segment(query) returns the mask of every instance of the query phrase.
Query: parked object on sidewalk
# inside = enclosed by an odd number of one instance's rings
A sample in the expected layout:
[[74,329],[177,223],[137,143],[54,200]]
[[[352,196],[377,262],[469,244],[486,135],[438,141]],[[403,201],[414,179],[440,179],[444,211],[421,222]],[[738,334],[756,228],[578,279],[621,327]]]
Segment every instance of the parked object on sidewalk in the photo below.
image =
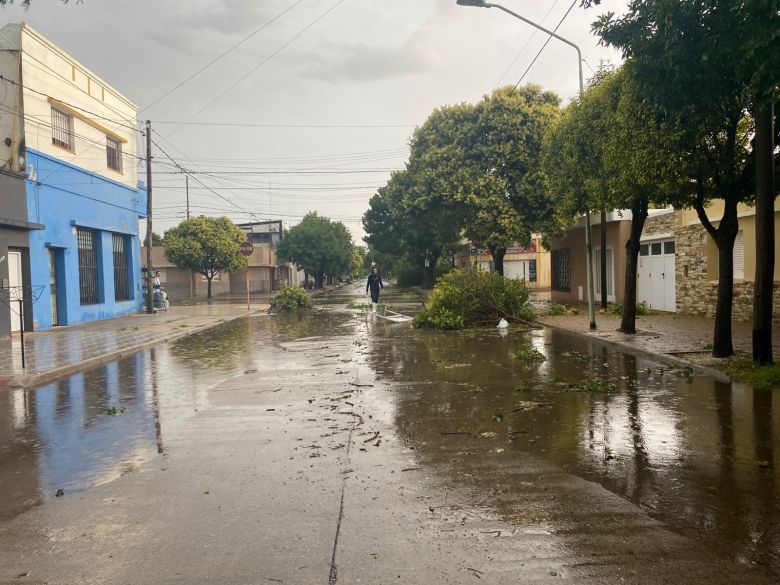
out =
[[157,269],[154,274],[153,283],[153,309],[156,311],[167,311],[169,305],[168,296],[165,290],[162,288],[160,280],[160,273]]
[[[167,311],[170,304],[167,293],[162,286],[160,279],[160,271],[153,269],[154,275],[152,281],[152,305],[154,312],[161,311]],[[142,288],[144,303],[144,309],[145,311],[147,297],[145,283],[146,281],[144,276]],[[142,267],[142,274],[146,274],[146,267]]]

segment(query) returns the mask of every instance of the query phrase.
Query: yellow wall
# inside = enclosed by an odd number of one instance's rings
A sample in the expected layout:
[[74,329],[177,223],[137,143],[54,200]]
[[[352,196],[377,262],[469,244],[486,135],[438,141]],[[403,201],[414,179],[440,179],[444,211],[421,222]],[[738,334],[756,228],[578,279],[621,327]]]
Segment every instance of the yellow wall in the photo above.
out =
[[[738,207],[739,230],[743,232],[744,254],[744,281],[754,281],[756,264],[755,219],[755,208],[740,203]],[[713,281],[718,280],[718,252],[717,247],[713,239],[707,234],[707,268],[708,278]],[[775,204],[775,231],[776,235],[775,256],[775,280],[780,280],[780,251],[778,247],[780,243],[780,199]],[[699,225],[700,221],[695,210],[691,209],[686,209],[680,211],[681,226]],[[717,226],[722,215],[723,209],[723,202],[719,200],[713,202],[707,209],[708,217],[714,218],[713,224]]]

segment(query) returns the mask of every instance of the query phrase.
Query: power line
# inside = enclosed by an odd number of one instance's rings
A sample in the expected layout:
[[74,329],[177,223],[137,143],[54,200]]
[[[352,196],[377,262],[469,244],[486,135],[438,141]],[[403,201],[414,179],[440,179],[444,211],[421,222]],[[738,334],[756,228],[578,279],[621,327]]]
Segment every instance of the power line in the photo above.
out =
[[[68,102],[56,98],[38,90],[34,89],[29,86],[19,83],[0,74],[0,82],[7,82],[47,98],[55,99],[59,102],[69,107],[83,112],[92,116],[113,123],[118,121],[115,119],[109,118]],[[142,132],[135,126],[130,126],[125,124],[121,124],[118,126],[140,133]],[[128,123],[134,121],[134,119],[129,119],[125,118],[121,120]],[[95,100],[94,96],[90,96]],[[114,109],[109,107],[109,109]]]
[[237,209],[254,217],[256,215],[252,212],[244,209],[204,184],[199,178],[192,176],[190,172],[188,171],[172,158],[156,141],[152,140],[155,145],[167,158],[183,172],[191,177],[195,181],[202,186],[207,188],[221,199]]
[[[182,155],[186,159],[193,163],[197,168],[201,170],[192,159],[178,148],[172,143],[166,140],[164,137],[160,136],[160,139],[168,144],[172,148]],[[240,207],[236,205],[231,201],[229,201],[217,193],[215,191],[214,194],[238,208],[241,209]],[[178,168],[182,169],[183,167],[177,162],[173,160],[170,156],[165,153],[169,158]],[[252,212],[246,212],[251,214],[252,218],[257,216]],[[198,184],[205,185],[201,180],[197,180]],[[236,195],[235,193],[231,191],[232,195]],[[236,197],[236,198],[240,200],[240,197]]]
[[[37,65],[31,61],[27,61],[26,64],[31,66],[62,82],[63,81],[71,87],[77,90],[120,116],[120,120],[112,119],[92,113],[90,114],[100,117],[105,120],[115,122],[119,121],[128,122],[132,122],[133,120],[128,120],[123,113],[110,105],[104,101],[89,93],[77,85],[70,79],[58,73],[53,71],[44,63],[29,53],[24,53],[27,57],[41,64]],[[117,92],[116,92],[120,96],[131,101]],[[31,91],[37,91],[27,87]],[[104,86],[109,84],[100,84]],[[113,91],[111,88],[109,91]]]
[[[223,97],[250,76],[270,61],[301,36],[344,2],[346,0],[337,0],[333,5],[307,25],[262,61],[243,76],[225,89],[189,118],[186,122],[190,122],[195,118]],[[182,126],[178,126],[165,137],[168,138]]]
[[[10,108],[4,104],[0,104],[0,111],[4,111],[12,115],[19,115],[26,120],[31,122],[35,125],[49,129],[53,128],[51,122],[43,122],[37,118],[44,117],[31,114],[22,114],[21,111],[16,108]],[[90,137],[74,132],[70,135],[87,143],[91,146],[103,149],[107,146],[105,143],[99,142]],[[123,150],[121,154],[126,157],[140,160],[144,160],[144,158]]]
[[[552,39],[552,36],[548,36],[548,38],[543,45],[539,50],[523,74],[515,85],[513,89],[517,89],[525,77],[538,59],[541,54]],[[558,29],[577,3],[578,0],[574,0],[574,1],[553,30],[553,32],[557,32]]]
[[298,0],[268,21],[215,58],[167,91],[140,110],[139,113],[147,110],[155,105],[189,82],[201,73],[242,45],[290,11],[304,0]]
[[166,121],[154,120],[155,125],[164,124],[183,126],[231,127],[246,128],[269,128],[292,129],[390,129],[415,128],[417,124],[297,124],[265,123],[219,122],[196,122],[190,121],[209,106],[208,105],[185,121]]
[[339,170],[301,170],[297,169],[281,170],[236,171],[191,171],[183,169],[179,171],[155,171],[155,174],[162,174],[166,175],[175,174],[187,174],[191,176],[198,175],[208,175],[212,176],[219,175],[316,175],[363,174],[368,174],[387,173],[400,170],[396,168],[382,168],[380,169],[361,169]]
[[301,161],[325,159],[337,158],[360,157],[374,155],[395,153],[399,154],[408,153],[408,146],[401,148],[397,148],[372,151],[362,151],[343,153],[337,153],[321,155],[315,155],[287,157],[241,158],[236,157],[224,158],[206,157],[208,158],[194,158],[188,157],[190,161],[225,162],[249,162],[264,161],[268,162],[291,161]]
[[[503,80],[509,73],[522,55],[523,55],[525,50],[540,30],[535,28],[520,50],[495,85],[496,89],[500,85]],[[550,7],[541,21],[540,24],[544,24],[547,19],[560,0],[556,0]]]

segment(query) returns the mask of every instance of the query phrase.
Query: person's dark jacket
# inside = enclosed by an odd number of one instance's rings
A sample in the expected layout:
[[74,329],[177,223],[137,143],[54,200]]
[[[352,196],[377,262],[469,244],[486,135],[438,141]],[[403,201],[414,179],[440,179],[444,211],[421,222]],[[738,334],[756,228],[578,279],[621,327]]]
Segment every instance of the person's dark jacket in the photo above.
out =
[[366,288],[366,292],[370,290],[373,292],[378,292],[380,288],[383,288],[382,280],[380,275],[371,273],[368,277]]

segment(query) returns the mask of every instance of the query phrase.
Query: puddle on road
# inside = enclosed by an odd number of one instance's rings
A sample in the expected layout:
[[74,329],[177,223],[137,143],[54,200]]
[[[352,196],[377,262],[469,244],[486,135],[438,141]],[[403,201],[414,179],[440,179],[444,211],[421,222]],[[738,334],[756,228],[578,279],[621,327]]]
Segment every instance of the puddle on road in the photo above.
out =
[[[780,401],[770,392],[722,382],[614,350],[604,345],[557,331],[511,332],[504,337],[496,330],[459,333],[408,331],[401,335],[372,340],[369,362],[379,377],[396,384],[396,425],[400,436],[414,446],[422,463],[444,468],[452,467],[450,442],[471,437],[471,445],[461,455],[483,454],[483,458],[500,456],[507,466],[522,465],[523,452],[540,456],[574,474],[596,482],[643,507],[652,516],[691,536],[703,536],[726,556],[780,570],[780,473],[775,462],[780,443],[774,431],[780,424]],[[497,476],[470,477],[470,483],[489,493]],[[532,361],[534,348],[545,357],[545,361]]]
[[[345,335],[354,333],[355,319],[351,314],[314,313],[295,318],[244,318],[225,323],[205,332],[192,335],[32,390],[0,389],[0,501],[0,521],[12,517],[37,504],[54,499],[61,488],[69,495],[109,481],[136,469],[166,450],[166,443],[176,436],[176,429],[196,412],[209,404],[209,390],[219,383],[265,365],[269,355],[282,351],[278,344],[305,336]],[[293,364],[303,357],[287,351],[284,363]]]
[[[368,344],[358,347],[379,379],[390,385],[387,396],[398,435],[414,449],[420,464],[442,472],[453,464],[443,460],[453,436],[471,441],[478,456],[500,458],[507,466],[519,464],[524,453],[533,453],[640,505],[653,516],[687,534],[700,535],[726,555],[780,570],[780,472],[775,462],[780,446],[775,430],[780,424],[780,401],[772,393],[720,382],[609,349],[605,346],[555,331],[511,332],[504,337],[494,330],[448,333],[415,331],[406,325],[369,324]],[[331,336],[356,336],[362,312],[321,310],[297,317],[244,318],[31,391],[11,390],[0,393],[0,519],[8,518],[42,501],[54,498],[58,488],[72,494],[131,471],[169,449],[179,425],[208,404],[215,384],[255,368],[269,367],[284,352],[285,363],[311,367],[314,362],[301,347],[326,347]],[[469,480],[491,494],[491,476],[474,477],[465,470],[463,476],[446,478],[453,482]],[[532,348],[544,355],[546,361],[523,361],[514,355],[533,356]],[[291,341],[307,339],[292,351],[283,347]],[[114,417],[106,413],[112,406],[125,408]],[[501,487],[504,491],[523,490],[521,485]]]

